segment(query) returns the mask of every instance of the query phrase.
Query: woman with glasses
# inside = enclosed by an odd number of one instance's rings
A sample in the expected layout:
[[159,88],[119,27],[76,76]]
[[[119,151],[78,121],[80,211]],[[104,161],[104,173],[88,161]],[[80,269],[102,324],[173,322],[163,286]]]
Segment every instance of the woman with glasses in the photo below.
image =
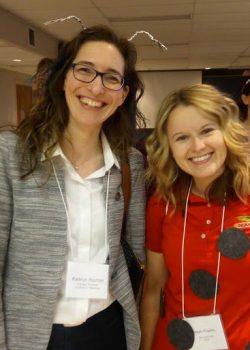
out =
[[120,350],[135,350],[139,348],[140,332],[136,304],[120,242],[124,211],[122,187],[122,163],[129,162],[131,174],[131,193],[129,206],[126,216],[126,236],[136,254],[143,260],[144,244],[144,201],[143,160],[141,154],[131,147],[136,122],[144,120],[137,107],[137,103],[143,92],[143,86],[135,70],[136,54],[134,46],[127,40],[119,37],[109,28],[98,26],[84,29],[72,40],[63,44],[48,76],[43,98],[33,109],[28,117],[12,132],[7,131],[0,134],[0,175],[1,183],[0,194],[1,216],[0,225],[2,284],[0,348],[11,350],[95,350],[99,349]]

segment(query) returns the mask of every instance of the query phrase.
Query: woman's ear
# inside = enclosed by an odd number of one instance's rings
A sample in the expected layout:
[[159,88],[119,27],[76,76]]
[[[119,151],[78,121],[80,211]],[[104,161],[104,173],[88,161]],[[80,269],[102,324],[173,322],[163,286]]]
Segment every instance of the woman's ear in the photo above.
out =
[[241,97],[242,100],[245,105],[250,105],[250,96],[248,95],[242,94]]
[[123,94],[122,99],[123,97],[123,102],[124,102],[129,92],[129,87],[127,84],[123,89]]

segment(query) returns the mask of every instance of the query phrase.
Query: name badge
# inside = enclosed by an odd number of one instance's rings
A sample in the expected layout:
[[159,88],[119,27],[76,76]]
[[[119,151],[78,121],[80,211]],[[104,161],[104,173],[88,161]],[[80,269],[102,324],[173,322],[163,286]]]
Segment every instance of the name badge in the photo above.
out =
[[193,317],[189,317],[184,319],[186,321],[190,324],[194,332],[195,336],[194,345],[189,349],[196,350],[227,350],[229,349],[226,337],[224,331],[221,318],[219,314],[213,314],[213,315]]
[[65,291],[65,296],[69,298],[77,298],[100,299],[107,299],[108,289],[108,285],[109,265],[105,264],[83,263],[72,262],[70,261],[67,266],[66,286]]

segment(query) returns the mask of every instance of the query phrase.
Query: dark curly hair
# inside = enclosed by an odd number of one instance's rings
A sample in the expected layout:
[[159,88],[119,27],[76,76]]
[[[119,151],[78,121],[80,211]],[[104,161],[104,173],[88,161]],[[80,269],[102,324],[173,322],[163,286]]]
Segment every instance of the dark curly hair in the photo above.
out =
[[239,103],[240,113],[240,120],[244,122],[245,122],[248,117],[248,111],[247,104],[246,106],[244,102],[243,104],[243,100],[244,96],[242,96],[242,95],[249,96],[250,92],[250,79],[249,79],[247,80],[246,80],[241,90],[241,94],[242,103]]
[[244,84],[242,88],[241,94],[243,94],[247,96],[250,94],[250,79],[248,79]]
[[117,155],[124,158],[129,148],[134,142],[134,137],[136,124],[145,125],[144,117],[137,107],[138,102],[142,95],[144,90],[143,84],[138,75],[135,69],[137,58],[137,54],[135,46],[128,40],[119,36],[108,27],[104,26],[93,26],[83,30],[74,38],[68,42],[63,42],[60,46],[58,56],[54,61],[53,65],[50,69],[44,91],[44,95],[40,102],[32,109],[30,113],[20,124],[15,131],[19,137],[19,143],[25,163],[25,177],[34,171],[40,158],[42,152],[45,151],[46,158],[50,160],[53,151],[69,122],[69,110],[65,98],[63,87],[65,78],[68,71],[79,50],[84,43],[92,41],[101,41],[110,43],[118,49],[124,59],[125,65],[124,73],[125,85],[129,87],[129,92],[124,102],[104,123],[102,128],[106,135],[113,151]]

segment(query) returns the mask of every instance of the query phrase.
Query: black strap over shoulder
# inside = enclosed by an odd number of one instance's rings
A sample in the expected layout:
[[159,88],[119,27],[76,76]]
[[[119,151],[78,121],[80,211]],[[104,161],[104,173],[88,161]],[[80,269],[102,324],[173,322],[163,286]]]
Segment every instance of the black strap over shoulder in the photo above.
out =
[[122,186],[124,198],[124,208],[123,223],[121,237],[121,244],[126,262],[131,282],[131,284],[134,294],[135,299],[139,292],[144,272],[144,266],[134,252],[132,248],[126,239],[126,226],[125,222],[126,216],[128,210],[131,193],[131,173],[129,164],[128,160],[126,161],[123,160],[121,165],[122,177]]
[[[125,217],[128,210],[131,192],[131,175],[130,166],[128,160],[123,160],[121,165],[122,179],[122,187],[124,199],[124,216],[123,220],[125,220]],[[125,230],[123,230],[123,234],[125,234]]]

